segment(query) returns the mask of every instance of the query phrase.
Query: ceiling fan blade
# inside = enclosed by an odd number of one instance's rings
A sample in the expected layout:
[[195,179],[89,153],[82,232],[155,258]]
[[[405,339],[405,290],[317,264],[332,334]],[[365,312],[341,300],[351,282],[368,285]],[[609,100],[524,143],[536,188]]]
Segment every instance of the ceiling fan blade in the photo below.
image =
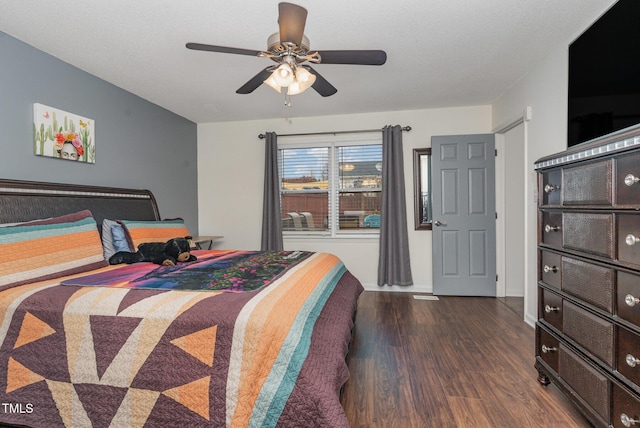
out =
[[279,18],[278,18],[280,38],[281,43],[289,42],[294,44],[299,47],[301,46],[307,15],[307,10],[300,6],[290,3],[282,2],[278,4],[279,10]]
[[315,90],[322,96],[325,97],[330,96],[336,93],[337,89],[332,85],[323,77],[315,70],[311,67],[307,65],[303,65],[303,67],[316,76],[316,79],[312,87]]
[[385,52],[381,50],[330,50],[328,51],[317,51],[320,55],[321,59],[320,63],[325,64],[343,64],[366,65],[382,65],[386,62],[387,56]]
[[186,44],[187,49],[206,51],[225,53],[232,54],[237,54],[253,56],[260,56],[262,51],[253,50],[237,48],[196,43],[190,42]]
[[252,78],[236,91],[236,93],[241,94],[248,94],[252,92],[256,89],[271,75],[272,71],[272,67],[267,67]]

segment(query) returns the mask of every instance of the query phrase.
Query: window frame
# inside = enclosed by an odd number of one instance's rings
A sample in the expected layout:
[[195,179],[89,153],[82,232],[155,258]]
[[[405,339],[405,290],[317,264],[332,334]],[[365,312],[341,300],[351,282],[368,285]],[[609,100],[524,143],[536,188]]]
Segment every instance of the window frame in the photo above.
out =
[[[283,237],[287,239],[292,238],[344,239],[365,238],[379,238],[380,228],[339,230],[339,197],[341,193],[371,192],[371,189],[356,189],[349,191],[339,191],[339,176],[337,155],[338,147],[376,145],[382,146],[382,138],[369,137],[337,136],[333,139],[327,139],[325,135],[323,139],[314,139],[308,137],[304,140],[288,140],[284,142],[278,142],[278,156],[280,156],[280,150],[295,149],[306,149],[324,147],[329,147],[328,163],[329,178],[328,195],[328,230],[315,231],[311,230],[283,230]],[[280,196],[282,202],[282,171],[279,170]],[[311,192],[325,193],[324,190],[315,191],[310,188]],[[383,192],[381,188],[375,192]]]

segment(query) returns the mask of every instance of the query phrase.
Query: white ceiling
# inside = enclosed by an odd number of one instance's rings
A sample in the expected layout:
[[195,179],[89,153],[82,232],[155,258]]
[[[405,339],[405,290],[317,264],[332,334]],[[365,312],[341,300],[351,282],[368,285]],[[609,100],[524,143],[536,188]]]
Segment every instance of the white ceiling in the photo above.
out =
[[[153,0],[1,0],[0,5],[0,30],[58,58],[197,123],[274,118],[285,118],[490,104],[556,47],[576,37],[616,1],[612,0],[355,0],[292,1],[308,9],[305,34],[310,40],[311,50],[382,49],[389,56],[384,66],[367,66],[319,64],[313,67],[338,89],[337,94],[324,98],[311,89],[292,98],[292,107],[284,107],[284,96],[263,85],[249,95],[238,95],[234,91],[272,62],[265,58],[188,50],[184,43],[195,42],[257,50],[266,49],[266,38],[277,30],[277,0]],[[17,60],[4,58],[2,62]]]

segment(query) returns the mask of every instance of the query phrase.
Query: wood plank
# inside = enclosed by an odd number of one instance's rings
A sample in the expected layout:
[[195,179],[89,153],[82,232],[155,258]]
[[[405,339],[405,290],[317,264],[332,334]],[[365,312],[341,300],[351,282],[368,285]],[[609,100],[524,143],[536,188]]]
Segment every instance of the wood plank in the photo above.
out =
[[519,315],[498,299],[470,297],[442,297],[438,300],[415,300],[411,293],[364,292],[359,300],[354,339],[349,367],[351,374],[341,399],[351,427],[514,427],[590,427],[589,423],[553,385],[544,388],[537,381],[537,372],[534,368],[534,329],[525,323]]

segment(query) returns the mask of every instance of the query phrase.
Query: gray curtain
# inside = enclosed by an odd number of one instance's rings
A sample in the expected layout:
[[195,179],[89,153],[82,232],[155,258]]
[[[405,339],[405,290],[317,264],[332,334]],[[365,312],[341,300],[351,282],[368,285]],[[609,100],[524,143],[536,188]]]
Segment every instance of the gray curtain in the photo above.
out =
[[278,165],[277,135],[273,132],[266,132],[265,157],[263,207],[261,249],[264,251],[270,250],[275,251],[279,251],[283,250],[282,224],[281,216],[280,193]]
[[378,271],[378,285],[413,285],[410,263],[406,211],[402,134],[402,126],[395,126],[386,126],[382,129],[383,134],[382,145],[383,152],[381,220]]

